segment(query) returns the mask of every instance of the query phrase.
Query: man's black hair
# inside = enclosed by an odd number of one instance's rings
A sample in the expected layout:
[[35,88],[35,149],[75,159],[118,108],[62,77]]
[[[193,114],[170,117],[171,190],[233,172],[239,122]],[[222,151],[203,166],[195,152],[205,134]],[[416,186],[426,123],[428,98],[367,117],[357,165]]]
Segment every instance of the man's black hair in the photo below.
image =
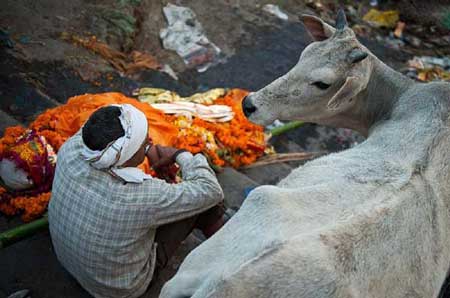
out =
[[85,124],[82,130],[82,138],[85,145],[92,150],[104,150],[108,144],[125,135],[125,133],[123,129],[119,118],[121,114],[120,108],[115,106],[108,106],[99,109],[93,113]]

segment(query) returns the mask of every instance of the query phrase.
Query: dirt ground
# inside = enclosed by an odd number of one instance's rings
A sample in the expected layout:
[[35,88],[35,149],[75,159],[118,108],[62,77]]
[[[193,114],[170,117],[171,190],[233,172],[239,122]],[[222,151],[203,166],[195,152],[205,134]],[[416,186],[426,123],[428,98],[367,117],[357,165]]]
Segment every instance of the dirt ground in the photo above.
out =
[[[13,39],[18,39],[17,45],[11,52],[16,56],[28,61],[56,62],[63,61],[67,66],[80,67],[92,62],[99,71],[108,71],[108,63],[86,51],[59,38],[63,32],[85,36],[94,36],[116,49],[126,52],[137,50],[148,52],[156,57],[161,63],[170,65],[177,73],[182,73],[186,68],[181,58],[173,51],[163,49],[159,35],[160,30],[168,26],[161,10],[170,0],[107,0],[99,1],[79,0],[67,1],[49,0],[41,1],[23,0],[17,1],[3,0],[0,15],[0,28],[7,30]],[[275,28],[285,25],[276,18],[262,11],[261,7],[271,1],[243,0],[216,0],[213,4],[203,0],[173,1],[177,5],[190,7],[195,13],[198,19],[203,26],[209,39],[221,49],[225,57],[232,57],[240,48],[253,46],[258,39],[259,32],[255,32],[255,28]],[[277,1],[290,17],[290,25],[297,24],[299,15],[303,13],[317,14],[318,13],[303,1],[285,0],[287,1]],[[412,12],[417,12],[412,4],[401,6],[410,19]],[[428,11],[428,7],[421,4],[419,11]],[[320,15],[332,17],[331,13],[327,12]],[[438,5],[431,10],[439,10]]]
[[[7,126],[21,123],[25,125],[44,110],[66,102],[69,97],[89,92],[118,91],[128,95],[136,88],[146,86],[170,89],[186,95],[216,87],[237,87],[255,91],[285,73],[296,64],[301,52],[311,41],[298,18],[301,13],[320,15],[332,24],[338,3],[333,1],[284,0],[270,1],[242,0],[46,0],[1,0],[0,9],[0,133]],[[89,297],[58,263],[53,253],[48,233],[43,233],[0,251],[0,298],[22,289],[31,289],[34,297]],[[404,70],[407,61],[415,55],[449,55],[450,48],[450,34],[441,21],[446,8],[444,1],[434,4],[434,1],[379,1],[380,8],[399,9],[405,22],[425,29],[417,33],[423,43],[417,47],[394,48],[374,37],[387,35],[387,30],[374,30],[371,34],[359,36],[362,42],[382,60],[397,70]],[[177,53],[163,48],[159,33],[168,24],[161,10],[169,3],[191,8],[204,28],[206,36],[222,50],[222,62],[201,73],[187,67]],[[274,140],[274,145],[279,152],[307,151],[337,151],[345,149],[364,139],[350,130],[330,128],[309,124]],[[148,69],[126,75],[115,68],[108,60],[63,38],[67,34],[88,38],[94,36],[111,47],[128,55],[134,50],[150,54],[162,65],[170,65],[179,80],[161,71]],[[232,172],[229,177],[222,176],[225,192],[243,196],[243,189],[255,183],[260,184],[275,183],[292,169],[292,163],[260,171]],[[178,253],[170,268],[158,282],[157,288],[147,297],[157,297],[159,288],[175,271],[184,256],[200,242],[192,236]],[[354,14],[348,14],[350,24],[357,24],[370,7],[367,1],[340,1],[341,6],[354,8]],[[287,14],[290,21],[284,21],[263,11],[262,6],[268,3],[278,4]],[[19,220],[0,217],[0,232],[17,225]],[[316,3],[328,3],[324,8]]]

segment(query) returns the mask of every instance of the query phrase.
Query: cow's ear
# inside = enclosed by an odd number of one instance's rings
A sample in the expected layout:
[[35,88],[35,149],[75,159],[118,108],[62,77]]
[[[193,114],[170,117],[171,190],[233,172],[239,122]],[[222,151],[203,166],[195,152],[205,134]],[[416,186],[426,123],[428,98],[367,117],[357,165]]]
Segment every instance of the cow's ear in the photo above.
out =
[[362,80],[358,78],[353,76],[348,76],[346,80],[342,87],[337,91],[328,103],[328,109],[333,110],[340,110],[345,108],[352,100],[364,87],[361,83]]
[[317,17],[312,15],[310,15],[304,14],[300,17],[307,31],[314,41],[322,41],[327,39],[333,35],[336,30],[335,28],[327,24]]

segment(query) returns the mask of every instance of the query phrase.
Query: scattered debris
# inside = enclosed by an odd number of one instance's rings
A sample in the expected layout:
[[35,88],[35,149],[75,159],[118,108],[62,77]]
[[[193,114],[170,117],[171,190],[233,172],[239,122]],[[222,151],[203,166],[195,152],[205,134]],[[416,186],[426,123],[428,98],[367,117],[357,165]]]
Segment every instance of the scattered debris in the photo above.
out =
[[163,8],[163,10],[168,23],[168,27],[161,30],[160,33],[164,48],[176,51],[178,55],[182,57],[186,65],[190,68],[195,68],[200,72],[206,71],[211,66],[219,62],[219,58],[221,51],[215,44],[209,41],[200,22],[196,19],[196,15],[190,8],[169,4]]
[[145,53],[137,51],[132,51],[130,57],[131,55],[131,62],[127,64],[126,63],[124,68],[126,73],[132,73],[140,69],[159,69],[162,67],[156,59],[156,58],[152,56],[147,53]]
[[116,69],[125,74],[130,74],[142,69],[161,69],[162,67],[154,57],[148,54],[137,51],[132,51],[130,55],[124,53],[111,48],[106,44],[97,40],[95,36],[88,38],[83,38],[79,36],[70,34],[63,32],[61,36],[62,39],[84,47],[103,57],[106,60]]
[[306,5],[314,9],[320,10],[324,9],[324,5],[319,1],[313,0],[307,0],[306,3]]
[[26,289],[15,292],[7,297],[8,298],[31,298],[31,291],[27,289]]
[[348,5],[344,8],[346,9],[346,14],[349,19],[358,18],[358,14],[359,16],[357,9],[350,5]]
[[79,67],[76,70],[81,79],[86,82],[94,82],[99,79],[99,78],[101,74],[99,70],[98,71],[98,66],[92,63],[85,62],[87,63],[84,63]]
[[121,46],[119,48],[125,51],[130,51],[134,44],[134,39],[135,29],[137,24],[137,20],[134,16],[119,9],[109,7],[105,7],[96,12],[97,22],[97,26],[101,27],[105,27],[108,37],[108,42],[117,46]]
[[19,39],[19,41],[20,43],[25,44],[30,43],[30,37],[25,35],[22,35]]
[[442,20],[442,23],[444,27],[450,30],[450,11],[447,11],[445,14],[445,15]]
[[175,80],[179,80],[178,76],[177,75],[174,70],[169,66],[171,65],[166,64],[162,67],[161,71],[167,74]]
[[365,25],[361,24],[356,24],[352,26],[352,30],[358,35],[364,37],[368,37],[371,32],[371,28]]
[[406,74],[410,77],[420,81],[450,81],[450,57],[444,57],[442,58],[426,56],[416,57],[408,61],[408,69]]
[[441,68],[437,67],[433,67],[433,68],[424,69],[420,71],[419,72],[417,78],[421,81],[450,81],[450,72],[446,71],[445,71]]
[[405,28],[406,24],[407,23],[403,22],[399,21],[399,23],[398,21],[396,27],[394,31],[394,36],[397,38],[402,38],[403,36],[403,32]]
[[444,68],[446,70],[450,70],[450,57],[443,57],[443,58],[427,56],[424,56],[420,57],[414,57],[419,60],[423,63],[424,67],[428,67],[437,66]]
[[15,43],[14,42],[11,38],[9,32],[5,30],[0,28],[0,44],[1,46],[5,46],[9,48],[14,48]]
[[23,35],[18,38],[18,42],[22,44],[38,44],[43,46],[47,45],[44,42],[40,41],[31,40],[31,38],[30,37],[26,35]]
[[391,31],[389,35],[384,37],[378,36],[377,35],[376,39],[384,43],[387,47],[399,50],[401,48],[405,46],[405,42],[401,39],[396,38],[392,32]]
[[409,44],[416,48],[418,48],[420,47],[422,43],[421,39],[418,38],[414,36],[405,36],[403,39]]
[[414,57],[414,58],[410,60],[407,62],[408,66],[409,67],[417,69],[421,69],[425,68],[423,63],[421,59],[418,57]]
[[270,4],[265,4],[262,9],[267,12],[273,15],[274,15],[280,19],[287,21],[288,19],[288,15],[280,9],[280,7],[276,5]]
[[399,19],[399,12],[394,10],[385,11],[381,11],[373,8],[369,10],[369,11],[363,18],[363,20],[367,22],[371,25],[378,28],[382,27],[387,28],[394,28],[396,25]]

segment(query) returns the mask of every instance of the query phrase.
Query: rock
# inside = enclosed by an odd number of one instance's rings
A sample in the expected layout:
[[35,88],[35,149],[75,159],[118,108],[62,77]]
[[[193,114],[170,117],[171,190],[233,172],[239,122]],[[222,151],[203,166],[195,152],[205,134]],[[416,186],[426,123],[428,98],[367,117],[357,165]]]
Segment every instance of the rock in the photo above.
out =
[[280,9],[280,7],[276,5],[270,4],[265,4],[262,9],[267,12],[273,15],[274,15],[280,19],[287,21],[288,19],[288,15]]
[[0,136],[3,136],[4,130],[9,127],[14,126],[20,125],[20,123],[15,119],[10,116],[6,113],[1,110],[0,111],[0,120],[1,118],[0,125]]
[[219,182],[223,189],[225,196],[225,203],[226,207],[231,208],[239,208],[242,204],[245,198],[245,193],[247,189],[258,186],[258,183],[251,179],[247,176],[240,172],[230,167],[226,167],[223,172],[217,175]]
[[241,170],[242,173],[246,175],[251,179],[262,185],[274,185],[289,174],[293,170],[289,165],[284,163],[279,164],[273,164],[260,167],[257,167]]

